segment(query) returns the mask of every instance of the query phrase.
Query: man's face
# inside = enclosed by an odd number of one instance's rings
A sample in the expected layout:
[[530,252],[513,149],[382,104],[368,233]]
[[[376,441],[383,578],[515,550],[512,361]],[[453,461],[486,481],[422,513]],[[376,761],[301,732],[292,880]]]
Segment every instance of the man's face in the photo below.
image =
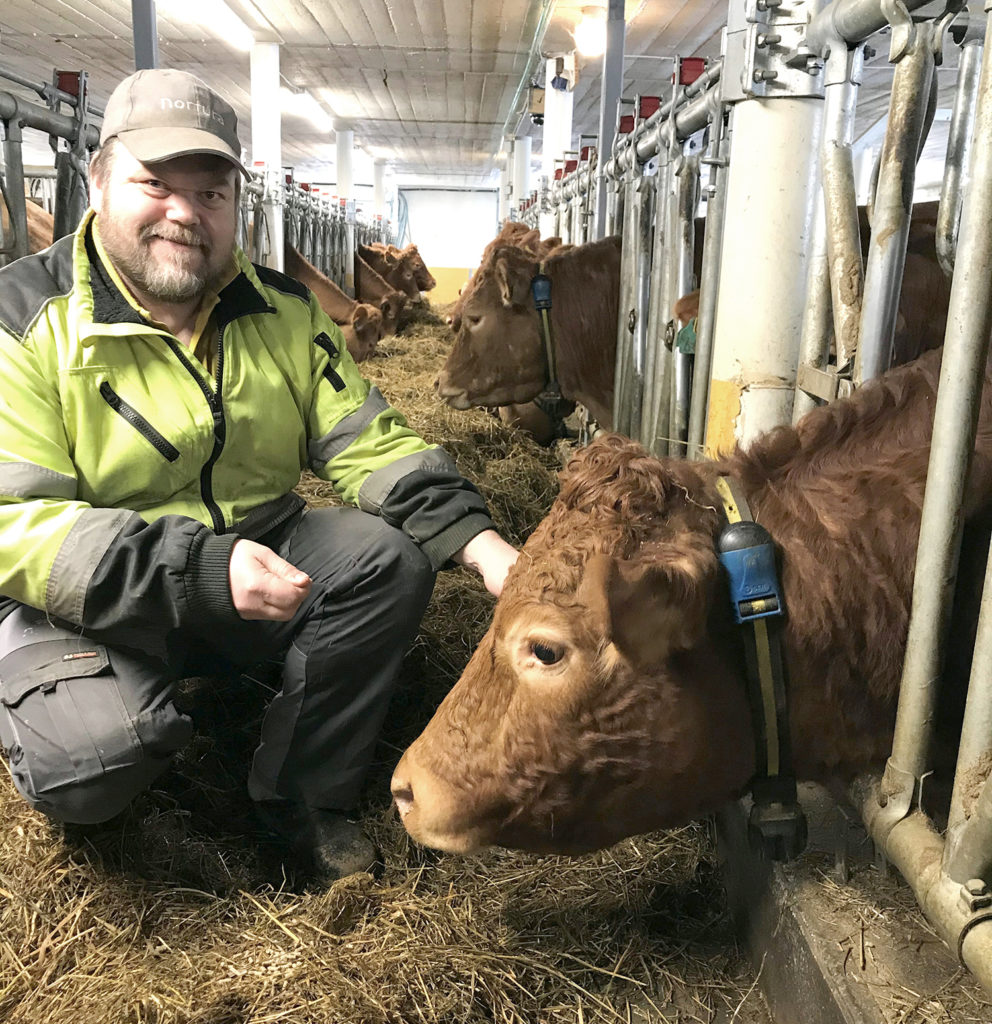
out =
[[211,155],[189,155],[147,165],[134,158],[121,143],[117,145],[104,179],[91,182],[91,203],[99,216],[100,237],[115,267],[130,283],[147,296],[168,303],[187,303],[218,284],[229,271],[233,252],[236,224],[236,169],[229,161]]

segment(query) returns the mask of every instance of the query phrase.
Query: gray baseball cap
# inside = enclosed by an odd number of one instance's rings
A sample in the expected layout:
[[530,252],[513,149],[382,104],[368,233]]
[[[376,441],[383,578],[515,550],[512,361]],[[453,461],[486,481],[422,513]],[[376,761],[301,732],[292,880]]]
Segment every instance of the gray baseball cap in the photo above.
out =
[[136,159],[147,164],[191,154],[215,154],[229,160],[248,178],[249,173],[241,163],[236,114],[230,105],[198,78],[187,72],[169,69],[145,69],[132,74],[116,87],[107,103],[100,140],[101,147],[115,136]]

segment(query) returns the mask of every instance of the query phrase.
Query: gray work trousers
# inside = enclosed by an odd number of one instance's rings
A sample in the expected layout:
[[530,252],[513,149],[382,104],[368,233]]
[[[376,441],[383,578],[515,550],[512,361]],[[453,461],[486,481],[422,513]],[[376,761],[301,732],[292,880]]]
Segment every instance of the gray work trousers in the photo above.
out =
[[55,820],[93,824],[113,817],[165,770],[192,733],[192,722],[173,705],[177,680],[193,675],[204,652],[235,667],[246,667],[285,652],[280,690],[266,710],[248,781],[249,793],[254,800],[287,799],[320,808],[350,810],[357,803],[403,656],[416,633],[433,588],[434,573],[427,558],[408,537],[379,518],[349,507],[304,511],[260,539],[314,580],[307,599],[290,622],[238,621],[205,644],[201,637],[166,636],[167,661],[113,643],[113,636],[90,636],[48,622],[45,613],[21,604],[0,623],[0,740],[7,752],[14,785],[30,804]]

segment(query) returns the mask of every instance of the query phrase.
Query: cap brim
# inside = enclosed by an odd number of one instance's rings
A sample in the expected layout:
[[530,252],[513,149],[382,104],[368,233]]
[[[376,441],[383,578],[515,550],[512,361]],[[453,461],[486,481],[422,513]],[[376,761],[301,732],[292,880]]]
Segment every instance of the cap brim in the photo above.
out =
[[234,165],[249,180],[251,175],[241,162],[238,155],[213,133],[194,128],[171,128],[146,128],[120,132],[116,137],[135,158],[146,164],[155,163],[187,155],[203,154],[220,156]]

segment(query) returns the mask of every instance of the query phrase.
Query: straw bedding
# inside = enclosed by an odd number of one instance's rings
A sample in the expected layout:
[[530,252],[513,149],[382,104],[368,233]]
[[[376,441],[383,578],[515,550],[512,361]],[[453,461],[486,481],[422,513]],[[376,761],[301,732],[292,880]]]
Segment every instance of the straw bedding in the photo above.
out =
[[[644,1021],[763,1024],[769,1021],[729,920],[707,831],[702,825],[630,840],[600,854],[575,860],[495,851],[465,859],[425,850],[410,843],[388,804],[388,779],[392,766],[458,675],[487,625],[493,603],[474,574],[458,569],[441,575],[419,639],[406,659],[400,686],[367,788],[362,820],[383,848],[387,868],[381,881],[357,875],[325,890],[308,890],[282,872],[279,848],[255,827],[243,784],[262,709],[274,685],[274,665],[265,665],[242,679],[189,680],[179,699],[196,724],[197,736],[170,771],[117,820],[95,829],[52,826],[20,801],[4,774],[0,789],[0,1020],[24,1024],[259,1024],[293,1022],[545,1024]],[[442,443],[486,495],[503,535],[519,543],[543,515],[554,496],[562,452],[542,450],[481,412],[460,413],[438,405],[431,385],[452,337],[440,318],[423,313],[363,368],[429,441]],[[299,488],[314,505],[332,501],[327,485],[307,477]],[[934,1020],[919,1007],[898,1018],[902,1024]]]

